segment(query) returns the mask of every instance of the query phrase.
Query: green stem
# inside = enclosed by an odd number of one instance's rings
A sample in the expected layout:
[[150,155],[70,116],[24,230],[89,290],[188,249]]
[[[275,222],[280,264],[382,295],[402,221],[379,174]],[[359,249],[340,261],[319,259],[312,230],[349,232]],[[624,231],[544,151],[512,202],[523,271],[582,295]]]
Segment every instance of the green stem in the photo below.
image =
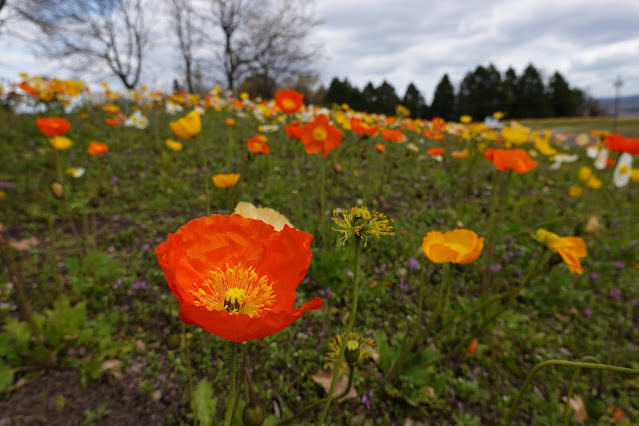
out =
[[[315,401],[303,407],[297,412],[291,416],[276,423],[272,426],[278,426],[288,424],[294,419],[299,417],[307,411],[323,403],[330,399],[326,396],[325,398]],[[353,383],[354,377],[354,367],[349,366],[349,373],[347,387],[341,394],[333,396],[330,400],[332,401],[341,399],[349,393]]]
[[[574,384],[580,373],[582,369],[576,368],[574,373],[571,379],[568,391],[566,398],[564,409],[564,415],[563,422],[564,426],[569,425],[569,419],[571,411],[570,406],[570,401],[572,397],[574,389]],[[580,359],[580,361],[589,361],[600,364],[600,361],[596,357],[590,356],[585,356]]]
[[204,147],[199,138],[195,135],[194,139],[198,146],[200,150],[201,154],[204,158],[205,163],[204,164],[205,168],[204,172],[205,178],[205,200],[206,206],[205,210],[206,212],[206,216],[210,216],[210,183],[211,177],[208,172],[208,157],[206,154]]
[[344,357],[344,351],[355,321],[357,311],[358,289],[359,262],[360,252],[361,238],[355,238],[355,244],[354,248],[355,252],[353,286],[352,303],[350,315],[346,330],[343,336],[339,354],[335,364],[334,372],[331,384],[325,405],[321,414],[319,424],[324,424],[329,410],[336,384]]
[[226,408],[224,426],[230,426],[232,419],[233,415],[236,389],[236,380],[237,358],[237,354],[238,342],[229,342],[228,352],[229,354],[229,363],[230,377],[229,392],[226,399]]
[[545,367],[553,365],[563,366],[573,368],[579,368],[603,370],[628,374],[639,375],[639,370],[598,363],[586,362],[581,362],[551,359],[539,363],[531,370],[516,397],[514,402],[505,419],[504,425],[508,425],[512,424],[512,419],[520,403],[523,396],[534,376],[538,371]]
[[181,339],[182,347],[184,348],[184,352],[186,357],[186,361],[187,377],[189,389],[189,400],[192,400],[194,393],[194,389],[192,369],[190,352],[188,346],[188,342],[186,338],[186,333],[185,326],[183,322],[181,322]]
[[432,325],[435,326],[437,322],[444,313],[448,300],[450,293],[450,263],[448,262],[443,264],[442,269],[442,280],[440,286],[438,298],[438,304],[435,313],[431,322]]
[[492,266],[495,248],[497,227],[501,213],[500,205],[507,205],[507,186],[510,174],[510,171],[502,172],[497,172],[497,181],[495,185],[495,189],[492,195],[492,203],[489,222],[486,239],[486,247],[484,261],[485,269],[481,289],[481,295],[487,295],[490,291],[490,284],[492,280]]

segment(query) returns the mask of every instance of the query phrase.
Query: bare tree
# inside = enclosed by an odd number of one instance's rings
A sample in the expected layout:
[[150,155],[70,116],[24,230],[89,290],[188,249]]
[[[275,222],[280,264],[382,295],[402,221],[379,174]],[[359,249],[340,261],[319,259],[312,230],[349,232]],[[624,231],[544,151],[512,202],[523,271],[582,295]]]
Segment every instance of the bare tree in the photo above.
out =
[[308,37],[319,22],[314,15],[309,0],[211,0],[213,16],[215,27],[221,30],[221,41],[213,39],[219,49],[215,53],[218,63],[222,63],[228,88],[233,91],[244,76],[262,76],[263,81],[280,80],[302,71],[310,64],[314,52],[308,47]]
[[111,73],[118,77],[127,88],[132,89],[138,84],[142,68],[144,48],[148,45],[148,36],[143,17],[142,0],[24,0],[11,5],[19,17],[35,25],[40,31],[41,36],[38,45],[42,53],[54,59],[69,60],[71,68],[79,70],[95,69],[100,66],[107,67]]
[[185,80],[187,84],[187,88],[190,93],[194,93],[194,56],[193,52],[194,42],[194,11],[190,0],[171,0],[170,8],[170,12],[173,29],[177,38],[179,49],[184,65]]

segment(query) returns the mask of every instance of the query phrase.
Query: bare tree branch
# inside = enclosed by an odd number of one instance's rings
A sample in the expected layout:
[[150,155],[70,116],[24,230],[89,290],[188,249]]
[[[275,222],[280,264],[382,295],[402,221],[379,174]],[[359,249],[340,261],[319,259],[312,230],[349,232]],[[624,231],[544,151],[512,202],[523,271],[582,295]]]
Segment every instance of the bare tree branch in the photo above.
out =
[[148,33],[144,23],[143,15],[142,0],[24,0],[11,6],[20,18],[36,26],[41,36],[36,42],[40,52],[53,59],[70,62],[71,68],[83,70],[95,69],[100,66],[107,67],[111,73],[118,77],[127,88],[132,89],[138,84],[142,67],[144,50],[148,43]]

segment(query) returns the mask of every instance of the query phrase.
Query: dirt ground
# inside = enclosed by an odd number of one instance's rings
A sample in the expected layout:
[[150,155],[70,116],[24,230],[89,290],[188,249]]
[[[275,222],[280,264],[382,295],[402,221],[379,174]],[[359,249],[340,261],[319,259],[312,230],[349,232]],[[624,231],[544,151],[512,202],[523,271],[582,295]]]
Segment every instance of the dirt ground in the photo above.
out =
[[[81,385],[79,373],[75,370],[54,370],[20,387],[11,393],[0,396],[0,425],[62,425],[66,426],[87,424],[106,425],[163,425],[171,414],[175,415],[175,401],[179,400],[173,387],[163,394],[158,391],[154,394],[144,393],[139,390],[140,375],[129,371],[117,380],[104,377],[99,380],[89,382],[85,389]],[[107,414],[91,422],[85,411],[89,410],[95,413],[101,404],[106,404]],[[65,401],[61,409],[58,401],[63,399]]]

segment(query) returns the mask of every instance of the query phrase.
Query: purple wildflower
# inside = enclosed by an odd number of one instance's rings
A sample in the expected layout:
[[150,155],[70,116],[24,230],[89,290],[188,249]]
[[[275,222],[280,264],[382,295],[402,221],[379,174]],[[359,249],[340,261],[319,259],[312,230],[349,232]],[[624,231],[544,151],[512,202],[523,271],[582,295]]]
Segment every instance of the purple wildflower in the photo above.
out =
[[119,288],[120,284],[121,286],[122,278],[118,278],[115,283],[114,283],[112,287],[113,287],[114,290]]
[[619,269],[621,270],[626,268],[626,266],[625,262],[621,261],[617,261],[615,265],[617,269]]
[[330,300],[332,296],[332,293],[330,289],[326,288],[326,289],[323,288],[318,290],[319,295],[323,298]]
[[584,317],[589,320],[592,316],[592,314],[593,314],[591,309],[588,308],[584,310]]
[[112,176],[109,182],[109,185],[112,187],[116,186],[119,180],[120,180],[119,176],[115,175],[113,176]]
[[491,266],[491,271],[494,273],[496,273],[502,270],[502,265],[499,263],[498,263]]
[[408,286],[405,281],[404,278],[401,278],[399,284],[400,289],[401,289],[405,291],[408,289]]
[[589,276],[592,281],[596,281],[600,278],[599,274],[595,272],[591,272]]
[[610,296],[615,300],[619,300],[622,294],[622,290],[618,288],[612,288],[610,291]]
[[412,257],[408,259],[408,268],[411,270],[415,269],[419,267],[419,263],[418,262],[415,258]]

